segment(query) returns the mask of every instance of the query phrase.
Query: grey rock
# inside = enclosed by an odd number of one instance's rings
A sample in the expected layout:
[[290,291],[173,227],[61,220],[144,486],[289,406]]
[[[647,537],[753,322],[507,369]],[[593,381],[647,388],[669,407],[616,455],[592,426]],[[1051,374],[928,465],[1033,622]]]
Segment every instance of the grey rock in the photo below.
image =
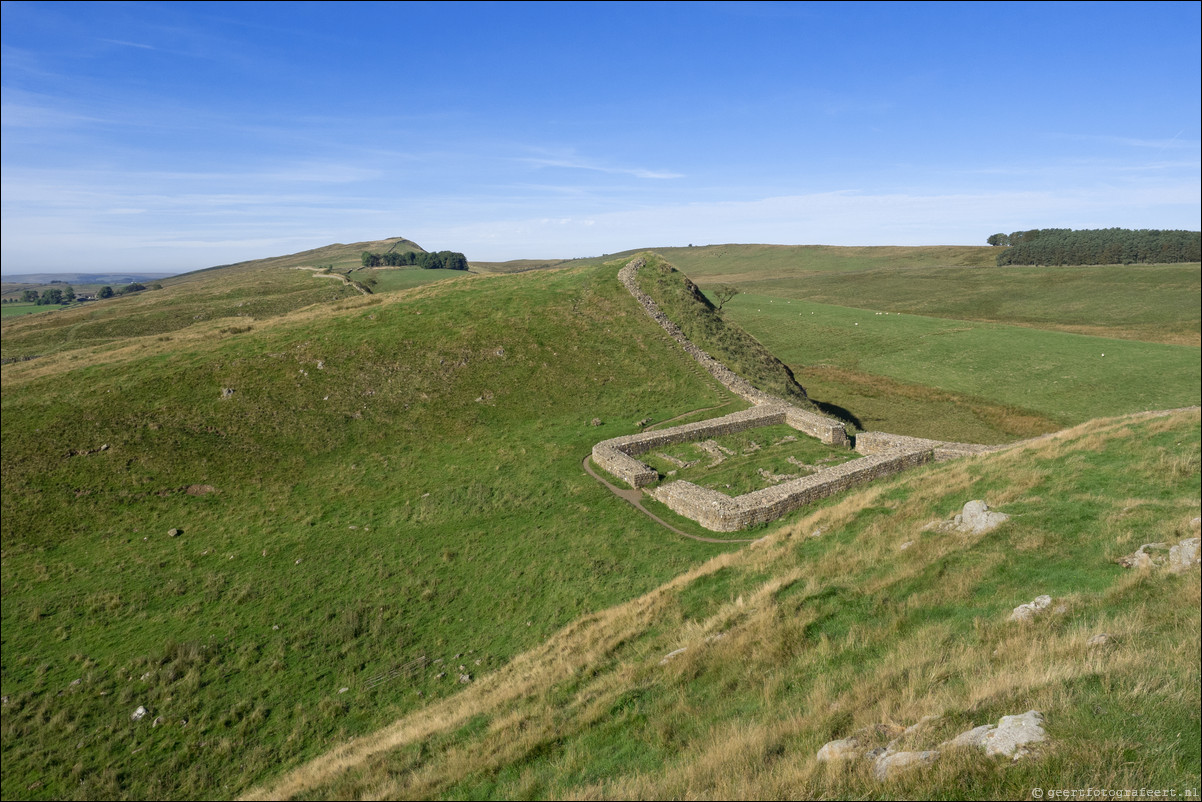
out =
[[1034,745],[1047,741],[1047,734],[1043,727],[1045,717],[1038,711],[1032,710],[1020,715],[1005,716],[1000,719],[996,728],[984,736],[984,752],[990,756],[1003,756],[1016,760],[1030,754]]
[[1135,552],[1119,559],[1119,563],[1125,567],[1144,569],[1149,569],[1163,565],[1167,558],[1168,544],[1158,542],[1142,544]]
[[1170,548],[1167,567],[1170,572],[1181,573],[1200,563],[1200,537],[1195,537],[1182,541]]
[[1118,640],[1113,635],[1104,632],[1093,635],[1087,642],[1087,646],[1093,649],[1114,646]]
[[465,674],[459,675],[459,680],[458,680],[460,684],[467,684],[471,682],[472,678],[470,674]]
[[950,740],[940,744],[940,748],[984,747],[986,735],[997,728],[993,725],[982,725],[962,733]]
[[146,716],[147,712],[148,712],[144,706],[139,706],[130,716],[131,721],[139,721]]
[[659,664],[661,665],[665,665],[677,656],[687,651],[687,647],[682,647],[669,653],[662,658]]
[[832,762],[853,759],[859,755],[861,748],[860,740],[854,736],[849,738],[832,741],[827,743],[819,749],[816,757],[819,762]]
[[226,387],[222,389],[221,396],[223,399],[227,399],[233,396],[235,389]]
[[1014,608],[1008,620],[1023,622],[1031,620],[1050,606],[1052,601],[1052,597],[1048,595],[1041,595],[1032,601]]
[[177,537],[182,534],[182,530],[175,528],[170,528],[167,534],[171,537]]
[[901,773],[921,766],[930,765],[939,757],[939,751],[929,750],[918,752],[902,752],[888,753],[878,758],[875,763],[873,769],[874,777],[881,782]]

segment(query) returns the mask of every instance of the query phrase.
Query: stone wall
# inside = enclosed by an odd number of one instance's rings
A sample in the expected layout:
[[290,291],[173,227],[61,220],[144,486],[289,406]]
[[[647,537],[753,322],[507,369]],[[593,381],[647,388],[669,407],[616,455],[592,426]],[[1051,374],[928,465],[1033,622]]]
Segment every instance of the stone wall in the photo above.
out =
[[666,445],[696,441],[735,433],[759,427],[787,423],[787,410],[774,406],[764,406],[740,411],[716,418],[655,431],[623,436],[600,442],[593,447],[592,458],[598,466],[636,488],[652,484],[658,480],[658,473],[633,457]]
[[789,417],[788,424],[830,445],[841,445],[850,443],[842,422],[801,409],[756,388],[694,344],[660,309],[653,299],[641,290],[637,283],[637,272],[647,263],[640,257],[631,261],[619,271],[618,278],[623,285],[638,301],[650,317],[654,320],[695,360],[720,383],[733,393],[757,406],[770,406],[778,408]]
[[[795,480],[734,497],[684,481],[672,481],[648,493],[668,507],[713,531],[730,532],[773,520],[826,496],[935,460],[942,460],[995,450],[1001,447],[953,443],[882,433],[863,433],[856,437],[856,450],[862,457]],[[711,420],[609,439],[595,445],[591,454],[595,464],[637,489],[657,482],[658,473],[634,457],[661,446],[721,436],[767,425],[786,424],[829,445],[850,445],[843,423],[797,407],[756,388],[692,343],[683,333],[636,284],[637,271],[646,264],[640,256],[619,271],[619,279],[653,319],[723,386],[756,406]]]
[[671,482],[651,491],[651,495],[677,513],[696,521],[707,529],[718,532],[730,532],[774,520],[814,501],[862,484],[929,462],[935,457],[931,449],[917,450],[895,450],[864,457],[826,469],[811,475],[739,496],[733,497],[684,481]]
[[936,461],[943,461],[969,455],[987,453],[999,450],[1005,447],[1001,445],[984,445],[965,443],[947,442],[880,432],[868,432],[857,435],[855,441],[855,450],[860,453],[869,455],[900,450],[911,450],[928,449],[932,451]]

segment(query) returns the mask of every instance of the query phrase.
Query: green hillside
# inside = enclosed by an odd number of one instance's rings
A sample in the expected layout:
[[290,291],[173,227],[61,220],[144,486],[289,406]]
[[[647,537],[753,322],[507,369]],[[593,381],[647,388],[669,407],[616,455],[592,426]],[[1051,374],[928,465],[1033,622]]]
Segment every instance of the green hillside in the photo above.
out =
[[[1149,540],[1179,541],[1199,507],[1198,413],[1087,424],[1065,438],[982,459],[934,467],[819,504],[751,534],[762,541],[699,542],[670,533],[585,474],[582,464],[595,442],[672,420],[692,420],[745,407],[691,360],[616,281],[625,257],[497,276],[408,269],[351,273],[376,279],[371,295],[333,274],[354,269],[362,251],[417,246],[397,237],[211,269],[163,281],[164,289],[3,322],[0,606],[3,792],[6,798],[231,798],[260,787],[302,796],[920,796],[928,782],[938,795],[1007,798],[1036,771],[944,764],[910,784],[881,789],[857,771],[826,773],[811,758],[820,744],[866,725],[942,713],[948,728],[1042,705],[1063,748],[1038,766],[1076,780],[1130,782],[1139,774],[1197,783],[1198,573],[1172,577],[1124,573],[1112,560]],[[875,312],[779,295],[772,274],[716,314],[664,258],[652,256],[642,285],[703,344],[777,393],[789,394],[789,364],[815,403],[871,428],[985,442],[1006,442],[1107,414],[1198,403],[1197,349],[1028,328]],[[976,496],[1016,516],[998,535],[966,540],[918,531]],[[1067,598],[1068,613],[1021,631],[998,617],[1043,592]],[[1081,642],[1103,626],[1119,639],[1108,662],[1092,658]],[[896,250],[889,258],[942,259],[971,263],[973,249]],[[349,740],[354,771],[330,774],[321,755]],[[877,249],[820,250],[827,262],[883,256]],[[1088,725],[1105,736],[1095,752],[1065,736]],[[1175,644],[1149,665],[1152,643]]]
[[[616,267],[466,278],[402,292],[332,299],[237,330],[152,334],[79,349],[60,341],[57,354],[3,366],[2,583],[5,794],[80,798],[230,796],[345,737],[365,732],[458,688],[460,674],[483,675],[579,617],[649,590],[726,547],[678,539],[611,495],[581,470],[581,460],[599,439],[638,430],[636,424],[733,401],[669,340],[616,281]],[[218,296],[231,279],[215,270],[201,297]],[[118,302],[148,310],[150,295]],[[150,718],[130,722],[140,705]]]
[[311,306],[327,306],[341,300],[359,297],[362,293],[342,277],[372,284],[381,291],[402,289],[447,278],[449,274],[464,275],[462,271],[422,270],[417,268],[361,269],[362,251],[422,250],[404,237],[377,241],[332,245],[295,254],[204,269],[162,280],[160,289],[56,310],[54,315],[4,326],[2,355],[5,360],[52,354],[58,351],[125,343],[128,338],[152,335],[210,338],[252,330],[256,323]]
[[[923,468],[845,497],[735,554],[723,555],[624,605],[584,618],[456,697],[404,717],[370,737],[348,743],[260,790],[271,798],[807,798],[1022,799],[1034,788],[1194,788],[1200,780],[1200,577],[1196,566],[1184,574],[1123,568],[1115,561],[1150,540],[1172,543],[1198,534],[1200,417],[1196,410],[1167,416],[1095,421],[1044,441],[995,455]],[[815,759],[822,744],[857,733],[894,731],[926,721],[897,748],[927,750],[970,728],[1033,709],[1043,713],[1049,740],[1032,756],[1016,762],[987,758],[977,749],[943,749],[935,764],[880,782],[867,759],[829,766]],[[977,536],[929,530],[926,523],[950,517],[973,497],[1013,516],[999,528]],[[1026,623],[1009,620],[1012,609],[1045,593],[1053,598],[1047,612]]]

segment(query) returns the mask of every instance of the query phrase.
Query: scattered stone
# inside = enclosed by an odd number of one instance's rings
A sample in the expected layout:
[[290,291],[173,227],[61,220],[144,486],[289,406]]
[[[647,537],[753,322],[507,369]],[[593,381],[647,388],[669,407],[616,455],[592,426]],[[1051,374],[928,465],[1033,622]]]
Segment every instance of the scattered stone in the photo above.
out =
[[437,674],[435,678],[437,679],[441,679],[445,677],[446,676],[446,672],[441,672]]
[[648,425],[652,422],[652,419],[648,417],[636,422],[636,426],[642,428]]
[[342,694],[349,691],[349,687],[343,687],[339,689],[338,694]]
[[171,528],[168,532],[169,537],[178,537],[182,534],[182,530],[177,528]]
[[148,680],[152,677],[152,673],[150,672],[146,672],[139,678],[143,681],[147,681]]
[[144,706],[140,706],[131,714],[130,719],[135,722],[140,721],[148,712]]
[[687,647],[682,647],[671,652],[664,656],[659,663],[661,666],[666,664],[677,656],[687,651]]
[[909,548],[914,545],[915,541],[910,540],[903,543],[899,546],[899,551],[903,551]]
[[759,476],[767,481],[777,484],[786,481],[790,481],[799,477],[795,474],[774,474],[763,468],[757,469]]
[[226,399],[232,397],[235,392],[235,388],[227,388],[222,388],[221,394],[221,398]]
[[167,724],[165,717],[161,716],[157,716],[152,723],[152,728],[156,728],[158,726]]
[[589,425],[596,427],[596,426],[600,426],[603,424],[602,419],[594,417]]
[[1167,561],[1169,549],[1167,542],[1144,543],[1133,553],[1119,559],[1119,564],[1127,568],[1149,569],[1163,565]]
[[1053,598],[1049,595],[1041,595],[1032,601],[1014,608],[1008,620],[1023,622],[1031,620],[1036,616],[1046,610],[1051,604]]
[[1032,710],[1020,715],[1005,716],[1000,719],[996,728],[985,735],[984,740],[985,753],[990,756],[1005,756],[1016,760],[1030,754],[1034,745],[1047,740],[1047,734],[1043,727],[1044,717],[1040,712]]
[[202,496],[216,492],[216,488],[214,486],[207,484],[193,484],[186,487],[185,490],[186,494],[193,496]]
[[904,771],[931,764],[940,756],[938,751],[929,750],[920,752],[905,752],[885,753],[876,759],[873,771],[875,778],[880,781],[884,781]]
[[820,527],[812,531],[808,536],[812,538],[817,538],[822,535],[824,530]]
[[470,674],[459,674],[459,680],[458,680],[460,684],[467,684],[471,682],[472,678]]
[[1111,634],[1104,632],[1093,635],[1087,642],[1087,646],[1091,648],[1100,648],[1115,646],[1118,640]]
[[72,687],[80,685],[82,683],[82,679],[78,678],[77,678],[70,683],[71,688]]

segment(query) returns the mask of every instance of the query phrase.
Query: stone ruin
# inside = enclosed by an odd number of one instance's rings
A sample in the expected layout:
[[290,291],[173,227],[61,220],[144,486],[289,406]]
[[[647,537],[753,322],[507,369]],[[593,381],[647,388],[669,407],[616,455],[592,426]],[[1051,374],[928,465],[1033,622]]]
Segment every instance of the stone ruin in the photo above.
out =
[[[966,443],[952,443],[876,432],[859,434],[855,441],[855,451],[863,456],[797,479],[735,497],[685,481],[674,481],[647,492],[674,511],[715,532],[729,532],[770,521],[834,493],[932,461],[939,461],[1000,448]],[[636,275],[645,262],[640,256],[619,271],[619,280],[652,318],[725,388],[753,404],[752,408],[704,421],[604,440],[593,447],[592,458],[599,467],[638,490],[659,481],[658,473],[635,457],[666,445],[703,440],[766,426],[785,424],[828,445],[851,446],[842,422],[800,408],[756,388],[692,343],[682,332],[637,285]]]

